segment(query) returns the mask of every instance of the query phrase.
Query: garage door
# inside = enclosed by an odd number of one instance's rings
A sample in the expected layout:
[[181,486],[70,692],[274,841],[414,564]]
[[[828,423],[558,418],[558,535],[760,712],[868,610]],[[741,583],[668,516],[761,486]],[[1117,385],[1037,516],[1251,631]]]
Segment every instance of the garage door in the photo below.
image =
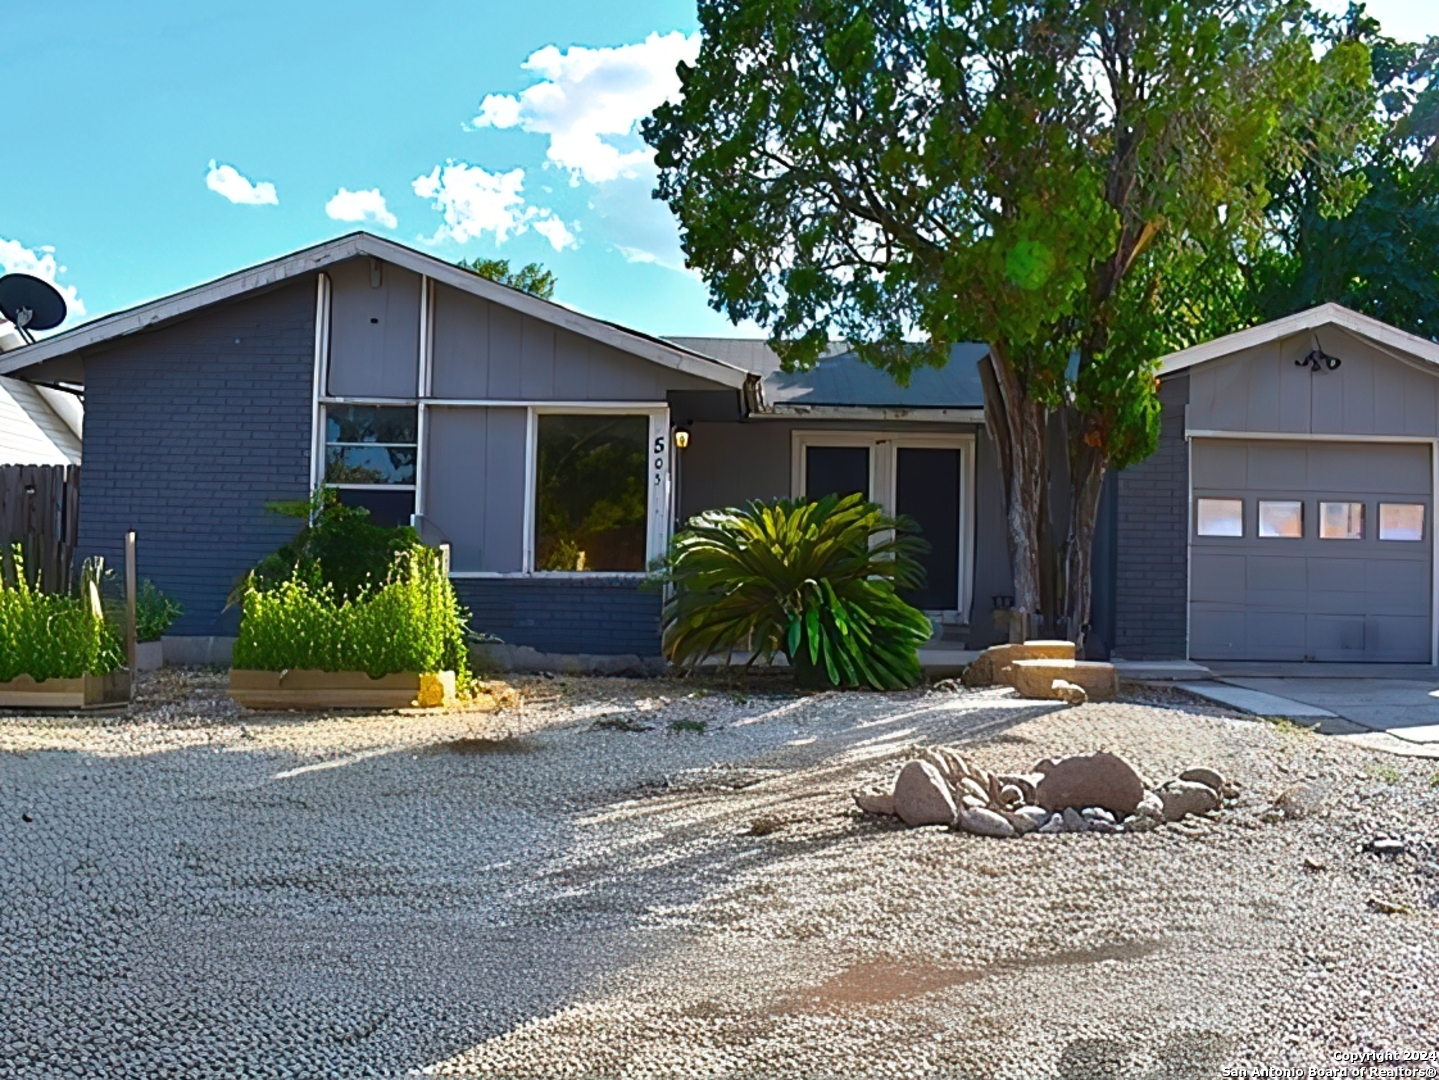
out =
[[1193,500],[1190,529],[1190,656],[1197,660],[1365,661],[1429,663],[1431,650],[1432,554],[1432,467],[1428,444],[1265,442],[1195,439],[1192,443]]

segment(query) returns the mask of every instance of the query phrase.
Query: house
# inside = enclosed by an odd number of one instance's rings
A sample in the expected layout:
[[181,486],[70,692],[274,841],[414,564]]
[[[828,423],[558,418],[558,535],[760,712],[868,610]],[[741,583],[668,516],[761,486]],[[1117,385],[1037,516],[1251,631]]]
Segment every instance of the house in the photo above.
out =
[[[426,542],[449,544],[454,584],[479,629],[543,653],[657,655],[660,597],[640,587],[646,567],[688,515],[746,499],[855,490],[918,521],[932,546],[926,587],[912,599],[932,614],[942,638],[976,648],[999,637],[990,613],[1012,593],[997,468],[985,429],[977,368],[984,346],[957,346],[946,369],[920,372],[906,389],[842,352],[805,374],[785,374],[763,342],[648,336],[507,288],[404,246],[358,232],[74,329],[0,357],[0,375],[85,391],[85,469],[80,502],[80,552],[116,558],[126,529],[138,531],[140,572],[186,604],[174,639],[186,656],[220,658],[237,625],[225,597],[244,570],[288,538],[295,522],[266,512],[267,501],[300,499],[323,483],[385,522],[414,521]],[[1096,548],[1095,638],[1099,649],[1133,657],[1425,659],[1434,650],[1430,514],[1439,348],[1339,308],[1323,308],[1166,359],[1164,437],[1155,457],[1109,481]],[[1342,364],[1293,364],[1316,348]],[[1330,539],[1342,516],[1357,540]],[[1365,581],[1358,598],[1340,586]]]

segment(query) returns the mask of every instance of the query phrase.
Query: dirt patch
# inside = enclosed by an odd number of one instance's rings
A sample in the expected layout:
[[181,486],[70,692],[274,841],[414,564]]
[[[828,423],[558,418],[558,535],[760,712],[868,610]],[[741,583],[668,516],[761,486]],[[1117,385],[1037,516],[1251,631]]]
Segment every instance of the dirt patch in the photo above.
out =
[[883,1005],[908,1000],[1003,973],[1032,968],[1057,967],[1142,959],[1164,948],[1164,941],[1117,942],[1089,950],[1069,950],[1033,956],[1023,956],[979,968],[967,968],[916,961],[874,960],[855,964],[820,984],[785,1000],[776,1012],[789,1014],[844,1013],[856,1006]]
[[476,755],[509,755],[534,753],[540,749],[540,744],[536,741],[512,735],[496,738],[474,737],[463,737],[441,743],[432,748],[434,752],[469,756]]

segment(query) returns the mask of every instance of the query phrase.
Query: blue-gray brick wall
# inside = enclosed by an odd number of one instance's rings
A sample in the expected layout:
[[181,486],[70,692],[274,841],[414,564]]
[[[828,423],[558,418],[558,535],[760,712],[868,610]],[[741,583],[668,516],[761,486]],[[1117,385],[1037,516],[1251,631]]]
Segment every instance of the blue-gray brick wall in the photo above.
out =
[[590,580],[536,578],[459,578],[454,583],[461,602],[470,609],[474,629],[500,638],[507,644],[528,646],[542,652],[571,654],[660,656],[660,594],[642,589],[633,581],[600,577]]
[[1188,390],[1187,373],[1165,378],[1159,394],[1163,409],[1159,447],[1150,458],[1119,473],[1116,540],[1115,654],[1127,659],[1178,659],[1186,656],[1188,450],[1184,429]]
[[266,512],[266,501],[304,499],[308,491],[316,280],[310,278],[202,312],[178,324],[134,336],[86,357],[86,393],[79,546],[82,556],[103,555],[118,572],[123,566],[123,536],[128,528],[137,530],[138,572],[184,604],[185,614],[170,632],[189,635],[234,635],[239,620],[235,610],[224,611],[228,593],[244,571],[293,535],[298,523]]

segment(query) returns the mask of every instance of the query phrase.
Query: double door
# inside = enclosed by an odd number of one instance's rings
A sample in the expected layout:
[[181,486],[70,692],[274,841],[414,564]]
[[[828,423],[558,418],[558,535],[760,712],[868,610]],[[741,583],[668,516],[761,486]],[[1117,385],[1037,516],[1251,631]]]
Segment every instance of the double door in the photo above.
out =
[[816,498],[831,493],[858,493],[884,507],[887,513],[912,518],[931,549],[922,559],[927,574],[924,586],[904,596],[911,604],[933,614],[968,613],[970,585],[969,559],[972,531],[973,438],[968,436],[932,435],[894,435],[851,432],[795,434],[794,486],[796,493]]

